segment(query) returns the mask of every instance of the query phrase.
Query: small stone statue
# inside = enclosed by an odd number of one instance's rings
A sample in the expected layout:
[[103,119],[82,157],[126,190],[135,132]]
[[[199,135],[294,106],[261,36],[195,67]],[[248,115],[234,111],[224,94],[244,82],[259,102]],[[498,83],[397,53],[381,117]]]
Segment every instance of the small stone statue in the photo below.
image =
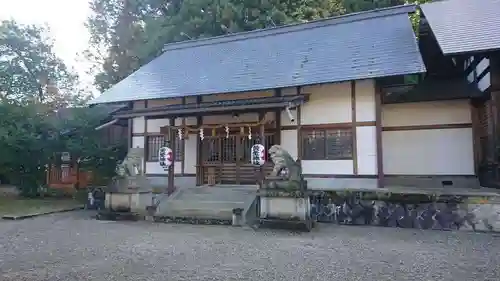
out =
[[[295,161],[287,151],[283,149],[280,145],[274,145],[268,150],[270,158],[274,165],[273,171],[271,172],[270,177],[269,188],[284,188],[288,190],[301,190],[305,189],[305,182],[303,178],[301,165],[300,165],[299,161]],[[283,175],[283,171],[286,171],[285,175]]]
[[114,179],[111,187],[114,191],[125,192],[132,191],[134,192],[138,190],[148,191],[152,188],[147,178],[144,174],[142,169],[143,161],[144,149],[138,147],[136,148],[130,148],[128,154],[121,163],[117,165],[116,169],[117,175]]
[[119,164],[117,166],[117,174],[122,177],[135,177],[142,174],[142,165],[144,150],[141,148],[130,148],[128,153],[124,160]]

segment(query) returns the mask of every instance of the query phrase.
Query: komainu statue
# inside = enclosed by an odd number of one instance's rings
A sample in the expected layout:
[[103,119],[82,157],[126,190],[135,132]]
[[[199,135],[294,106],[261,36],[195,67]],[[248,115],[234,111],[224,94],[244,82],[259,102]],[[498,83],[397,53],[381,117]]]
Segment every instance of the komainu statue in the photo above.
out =
[[149,182],[143,172],[142,165],[143,165],[144,149],[142,148],[130,148],[127,155],[121,163],[117,165],[116,170],[117,175],[114,179],[113,183],[111,187],[113,191],[118,192],[124,192],[141,190],[142,191],[147,191],[152,188]]
[[270,158],[274,165],[274,167],[266,182],[268,188],[283,188],[290,191],[295,190],[300,190],[302,191],[306,189],[306,183],[303,178],[302,169],[299,161],[295,161],[287,151],[283,149],[280,145],[273,145],[268,151]]
[[144,149],[140,148],[130,148],[125,159],[121,163],[117,165],[117,169],[116,170],[118,175],[122,177],[135,177],[142,174],[142,163],[144,155]]

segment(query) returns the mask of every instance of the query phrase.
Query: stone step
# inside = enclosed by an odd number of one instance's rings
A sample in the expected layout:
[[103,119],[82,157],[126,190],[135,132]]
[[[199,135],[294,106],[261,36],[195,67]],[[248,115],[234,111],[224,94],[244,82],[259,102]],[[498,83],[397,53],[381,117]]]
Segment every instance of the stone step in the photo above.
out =
[[233,209],[238,208],[247,209],[251,204],[255,196],[255,190],[238,188],[239,189],[210,187],[209,188],[199,187],[194,188],[185,188],[177,191],[171,196],[165,200],[162,200],[158,206],[155,216],[166,217],[208,219],[231,220]]

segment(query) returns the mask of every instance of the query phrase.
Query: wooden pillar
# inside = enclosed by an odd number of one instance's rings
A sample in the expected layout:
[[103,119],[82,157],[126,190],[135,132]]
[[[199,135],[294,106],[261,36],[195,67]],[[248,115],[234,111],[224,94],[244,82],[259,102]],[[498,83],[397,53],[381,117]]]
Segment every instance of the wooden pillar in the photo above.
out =
[[[147,153],[146,151],[148,147],[148,128],[147,124],[148,118],[147,116],[144,116],[144,132],[143,143],[144,155],[143,166],[142,170],[144,175],[147,173],[146,168],[147,158]],[[144,108],[148,108],[148,100],[145,100],[144,103]]]
[[[187,132],[183,131],[186,126],[186,118],[184,117],[182,117],[182,122],[183,136],[184,134],[182,141],[180,139],[181,151],[181,153],[182,159],[178,159],[181,161],[181,173],[183,177],[185,173],[185,158],[186,160],[185,153],[185,145],[186,141],[185,140],[187,136]],[[186,97],[183,97],[182,99],[182,103],[185,107],[186,103]]]
[[127,142],[128,148],[132,148],[132,143],[133,127],[133,118],[129,118],[128,121],[128,125]]
[[496,167],[494,170],[495,179],[496,181],[500,180],[500,165],[497,160],[500,159],[500,149],[497,148],[500,147],[499,133],[500,134],[500,72],[500,53],[496,53],[489,56],[490,70],[490,85],[491,103],[491,107],[493,120],[493,131],[491,136],[492,138],[493,146],[492,144],[494,159],[494,163]]
[[[275,111],[275,138],[274,140],[275,144],[281,145],[281,114],[283,109],[281,108]],[[276,89],[275,90],[274,95],[277,97],[281,97],[282,95],[282,89],[280,88]]]
[[351,111],[352,117],[351,115],[352,143],[352,148],[353,168],[353,174],[356,175],[358,174],[357,143],[356,116],[356,81],[352,80],[354,81],[351,81]]
[[[196,139],[197,154],[196,157],[196,185],[199,186],[203,185],[204,179],[203,169],[202,164],[202,142],[199,136],[197,134]],[[201,127],[203,123],[203,119],[202,116],[197,116],[197,120],[196,124],[197,128]],[[196,103],[199,104],[203,101],[202,100],[201,96],[197,96],[196,99]]]
[[175,117],[171,117],[170,119],[169,117],[169,123],[170,127],[168,131],[168,145],[172,150],[172,163],[168,168],[168,185],[167,190],[168,194],[170,194],[175,191],[175,163],[177,159],[176,158],[176,134],[175,129],[172,128],[175,126]]
[[377,187],[380,188],[384,187],[384,181],[383,158],[382,135],[382,114],[381,116],[382,108],[382,90],[379,85],[378,86],[376,82],[375,89],[375,109],[376,117],[375,115],[376,135],[376,149],[377,153],[376,157],[377,161]]
[[[261,144],[266,148],[266,152],[268,148],[269,149],[266,145],[265,127],[265,123],[261,123],[260,128],[260,134],[259,132],[260,138],[260,144]],[[265,178],[265,171],[263,166],[260,166],[259,169],[259,186],[261,183],[262,185]],[[262,122],[264,120],[266,113],[267,112],[259,112],[258,118],[259,120],[259,122]]]
[[[297,155],[299,162],[300,162],[303,156],[302,142],[301,133],[302,129],[301,122],[301,111],[302,105],[296,107],[296,114],[297,134]],[[296,88],[296,94],[299,95],[301,94],[302,90],[300,86],[299,86],[297,87]]]

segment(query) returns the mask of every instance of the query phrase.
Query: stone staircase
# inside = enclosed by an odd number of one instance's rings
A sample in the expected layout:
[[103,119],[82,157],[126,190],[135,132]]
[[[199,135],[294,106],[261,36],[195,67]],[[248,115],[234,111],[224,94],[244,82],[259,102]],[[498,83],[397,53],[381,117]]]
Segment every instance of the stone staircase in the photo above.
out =
[[240,208],[246,211],[252,204],[255,198],[256,192],[256,186],[232,186],[194,187],[185,187],[178,190],[170,196],[160,201],[157,207],[155,217],[183,219],[213,220],[228,221],[232,220],[232,213],[234,208]]

